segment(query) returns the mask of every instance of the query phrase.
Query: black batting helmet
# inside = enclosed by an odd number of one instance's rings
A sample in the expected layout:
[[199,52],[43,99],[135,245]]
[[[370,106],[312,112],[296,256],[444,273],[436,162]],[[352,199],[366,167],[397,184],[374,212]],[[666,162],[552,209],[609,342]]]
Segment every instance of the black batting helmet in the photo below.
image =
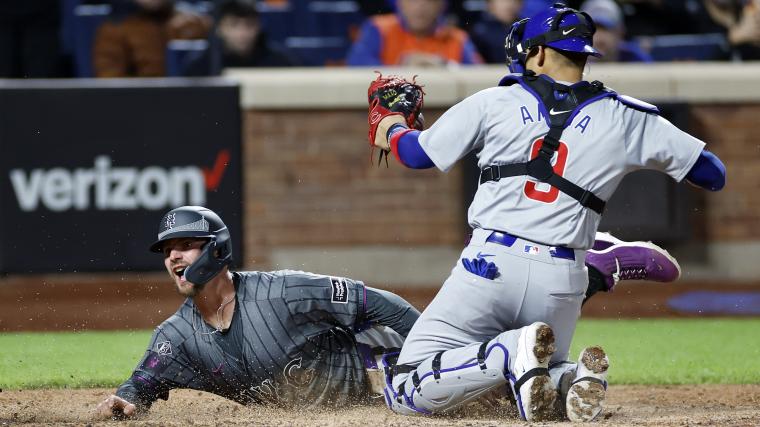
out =
[[163,216],[159,225],[157,240],[149,247],[152,252],[162,252],[164,242],[171,239],[182,238],[199,238],[208,239],[208,243],[204,245],[202,253],[196,261],[186,269],[184,274],[187,280],[194,284],[201,285],[206,283],[219,273],[225,266],[232,263],[232,245],[229,231],[224,223],[216,213],[204,207],[196,206],[183,206],[170,211]]

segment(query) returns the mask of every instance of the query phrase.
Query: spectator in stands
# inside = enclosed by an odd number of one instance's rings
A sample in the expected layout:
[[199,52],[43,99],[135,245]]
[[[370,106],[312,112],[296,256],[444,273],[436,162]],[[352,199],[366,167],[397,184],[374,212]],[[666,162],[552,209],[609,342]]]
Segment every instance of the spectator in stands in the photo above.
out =
[[238,0],[229,0],[220,5],[217,13],[218,19],[214,47],[188,66],[187,76],[219,75],[224,68],[237,67],[284,67],[297,65],[298,61],[282,47],[268,41],[266,35],[262,31],[258,12],[252,4]]
[[734,2],[723,0],[704,0],[704,6],[712,19],[727,30],[726,37],[734,52],[734,56],[738,59],[747,60],[760,60],[760,0],[744,0],[740,2]]
[[209,17],[176,11],[173,0],[134,0],[140,10],[117,23],[111,22],[104,23],[98,30],[95,38],[93,50],[93,64],[96,77],[154,77],[166,75],[165,56],[168,41],[174,39],[205,39],[212,23]]
[[62,72],[59,37],[60,17],[59,2],[55,0],[7,0],[0,2],[0,78],[35,78],[60,77]]
[[640,48],[637,43],[625,40],[625,26],[621,9],[613,0],[587,0],[582,4],[581,9],[592,17],[596,25],[597,30],[593,38],[594,46],[603,56],[597,60],[607,62],[651,62],[652,58]]
[[[686,33],[690,30],[684,30],[691,25],[684,20],[684,16],[679,17],[673,6],[680,2],[681,4],[688,3],[690,8],[702,0],[619,0],[618,4],[622,7],[626,25],[626,32],[629,37],[650,36],[669,34],[681,34]],[[584,0],[572,0],[568,2],[579,9]],[[690,31],[701,32],[700,30],[693,29]]]
[[506,64],[505,41],[512,24],[518,20],[520,11],[523,5],[523,0],[488,0],[487,5],[487,12],[484,13],[483,19],[473,25],[470,31],[470,35],[479,52],[487,63],[493,63]]
[[732,56],[736,59],[760,59],[760,5],[757,0],[620,0],[624,5],[629,32],[636,36],[646,36],[670,34],[698,34],[708,36],[723,36],[727,42],[716,46],[715,37],[694,42],[692,46],[711,43],[700,47],[701,55],[687,55],[684,59],[694,56],[703,59],[727,59]]
[[445,23],[444,14],[447,5],[445,0],[397,0],[398,13],[372,17],[363,26],[357,40],[350,49],[346,64],[355,66],[372,65],[443,66],[451,63],[470,64],[482,63],[482,60],[466,32]]

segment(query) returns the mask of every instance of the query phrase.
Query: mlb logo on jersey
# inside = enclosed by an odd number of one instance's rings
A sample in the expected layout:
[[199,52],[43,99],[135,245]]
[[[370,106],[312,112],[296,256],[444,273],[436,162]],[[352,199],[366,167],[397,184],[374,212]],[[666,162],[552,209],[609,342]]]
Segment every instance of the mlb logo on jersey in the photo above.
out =
[[524,247],[524,251],[526,254],[533,255],[538,255],[539,253],[539,247],[537,246],[529,245],[525,245]]
[[335,278],[331,277],[332,291],[332,295],[331,302],[336,303],[347,304],[348,300],[348,287],[345,278]]

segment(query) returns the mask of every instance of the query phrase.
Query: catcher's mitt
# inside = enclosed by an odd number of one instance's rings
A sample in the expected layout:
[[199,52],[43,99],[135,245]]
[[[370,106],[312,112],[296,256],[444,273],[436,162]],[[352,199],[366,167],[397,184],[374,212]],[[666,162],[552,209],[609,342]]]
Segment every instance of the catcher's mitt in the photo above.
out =
[[411,128],[422,130],[424,125],[421,113],[424,93],[421,86],[416,83],[416,75],[411,82],[399,76],[390,75],[384,78],[378,71],[378,76],[370,85],[368,89],[368,97],[369,107],[368,120],[369,128],[368,139],[371,147],[378,147],[382,150],[381,158],[390,151],[390,145],[387,139],[387,133],[391,126],[397,123],[401,123]]

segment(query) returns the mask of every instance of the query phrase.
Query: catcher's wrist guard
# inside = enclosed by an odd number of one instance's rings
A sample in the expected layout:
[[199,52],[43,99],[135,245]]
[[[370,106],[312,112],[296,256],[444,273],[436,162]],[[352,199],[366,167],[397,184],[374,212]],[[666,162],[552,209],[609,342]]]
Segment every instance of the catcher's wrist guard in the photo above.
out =
[[[371,144],[371,145],[379,148],[385,151],[390,151],[391,148],[388,136],[390,130],[393,126],[406,124],[406,119],[400,113],[393,113],[395,114],[388,115],[380,119],[378,123],[374,125],[375,131],[374,139]],[[374,126],[370,122],[370,127]]]
[[399,152],[399,143],[401,138],[408,133],[413,131],[413,129],[409,129],[405,124],[396,124],[391,127],[387,134],[391,152],[395,155],[396,159],[402,164],[408,167],[410,166],[402,158]]

